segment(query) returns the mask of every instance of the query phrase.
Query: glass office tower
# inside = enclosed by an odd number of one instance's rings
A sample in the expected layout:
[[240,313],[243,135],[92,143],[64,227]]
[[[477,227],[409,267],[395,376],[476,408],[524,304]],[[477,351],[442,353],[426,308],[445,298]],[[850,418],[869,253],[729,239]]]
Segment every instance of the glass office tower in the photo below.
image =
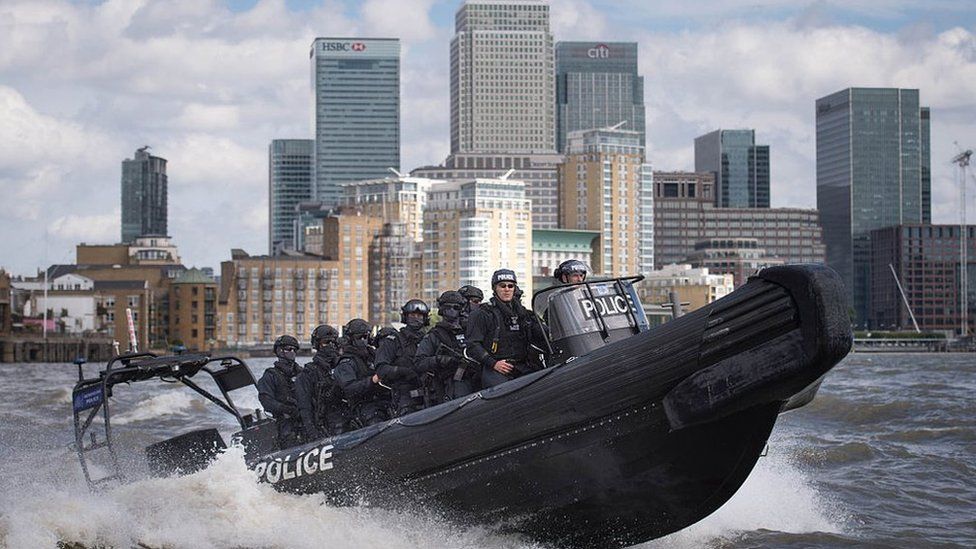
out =
[[748,208],[770,208],[770,154],[768,145],[755,145],[755,130],[720,130],[695,138],[695,172],[710,172],[715,175],[716,185],[715,205],[719,207]]
[[929,178],[928,109],[921,108],[918,89],[874,88],[848,88],[816,100],[816,125],[817,205],[821,215],[828,265],[836,269],[848,286],[857,325],[866,325],[868,317],[871,273],[871,231],[895,225],[918,223],[930,218],[930,197]]
[[121,242],[130,244],[138,237],[144,235],[154,235],[163,236],[167,234],[167,219],[168,215],[167,200],[168,191],[167,160],[147,153],[149,146],[138,149],[135,153],[133,159],[122,160],[121,195]]
[[549,28],[549,5],[538,0],[466,0],[455,14],[455,33],[450,46],[451,130],[451,154],[549,154],[555,152],[555,77],[552,35]]
[[390,174],[389,168],[400,169],[400,45],[398,39],[333,38],[316,38],[310,52],[314,101],[315,161],[313,166],[315,182],[315,199],[329,205],[338,205],[342,194],[339,185],[344,182],[381,178]]
[[645,111],[643,99],[643,77],[638,74],[638,45],[634,42],[558,42],[555,47],[556,63],[557,141],[558,152],[566,153],[567,134],[572,131],[611,127],[623,122],[619,129],[639,132],[641,147],[645,146]]
[[269,146],[269,254],[276,255],[286,248],[292,248],[295,241],[295,221],[299,214],[297,208],[298,204],[312,200],[313,189],[312,172],[314,141],[309,139],[275,139]]

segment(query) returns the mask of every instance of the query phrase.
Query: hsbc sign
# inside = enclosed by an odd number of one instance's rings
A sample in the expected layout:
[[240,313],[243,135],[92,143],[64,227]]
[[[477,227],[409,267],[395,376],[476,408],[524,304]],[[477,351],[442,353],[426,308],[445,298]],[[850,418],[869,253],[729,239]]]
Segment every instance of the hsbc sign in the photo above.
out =
[[593,59],[605,59],[610,57],[610,49],[608,45],[602,44],[598,44],[593,47],[588,49],[586,53],[587,57]]
[[340,51],[345,52],[353,51],[351,52],[361,52],[366,50],[366,44],[362,42],[322,42],[322,50],[334,52]]

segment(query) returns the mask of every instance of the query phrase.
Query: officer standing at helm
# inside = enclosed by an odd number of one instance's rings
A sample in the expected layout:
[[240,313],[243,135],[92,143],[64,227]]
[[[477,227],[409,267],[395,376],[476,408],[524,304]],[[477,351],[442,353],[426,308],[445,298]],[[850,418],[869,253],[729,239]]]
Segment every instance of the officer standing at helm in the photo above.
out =
[[555,270],[553,274],[554,278],[561,284],[574,284],[584,282],[588,274],[589,270],[588,266],[583,262],[577,259],[571,259],[561,263]]
[[534,312],[527,310],[516,296],[519,292],[515,272],[509,269],[499,269],[493,273],[491,281],[493,295],[488,303],[483,303],[471,315],[466,330],[468,355],[482,364],[482,386],[489,387],[500,384],[540,369],[543,365],[536,359],[538,352],[533,345],[538,349],[545,347],[544,327]]

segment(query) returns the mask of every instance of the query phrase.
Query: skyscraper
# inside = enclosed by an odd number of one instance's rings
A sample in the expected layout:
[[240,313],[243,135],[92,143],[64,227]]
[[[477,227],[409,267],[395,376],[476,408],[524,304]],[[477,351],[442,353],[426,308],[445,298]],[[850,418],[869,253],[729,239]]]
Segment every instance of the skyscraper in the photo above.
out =
[[636,42],[560,42],[555,45],[557,121],[557,150],[565,153],[567,133],[574,131],[614,126],[622,122],[621,128],[638,132],[640,136],[640,145],[645,146],[645,111],[643,99],[643,77],[638,74],[638,46]]
[[140,235],[167,235],[167,188],[166,159],[150,155],[146,150],[150,148],[146,146],[136,150],[133,159],[122,160],[121,195],[121,239],[123,243],[133,242]]
[[316,38],[310,52],[314,95],[315,160],[313,169],[315,180],[314,199],[330,205],[338,205],[342,194],[339,185],[344,182],[381,178],[389,174],[388,168],[400,169],[400,45],[398,39],[334,38]]
[[650,165],[644,163],[644,152],[638,132],[608,129],[572,131],[568,137],[566,162],[560,168],[560,226],[565,229],[600,230],[600,245],[593,255],[593,271],[606,276],[620,276],[652,272],[654,264],[654,235],[653,178]]
[[450,60],[451,110],[451,154],[468,153],[521,154],[555,152],[555,98],[553,39],[549,29],[549,6],[541,1],[485,0],[468,0],[457,11],[455,19],[455,35],[451,42]]
[[766,208],[770,207],[770,158],[768,145],[755,145],[755,130],[719,130],[695,138],[695,172],[711,172],[715,174],[716,188],[715,205],[719,207]]
[[307,139],[275,139],[269,146],[269,254],[275,255],[285,248],[294,247],[295,235],[295,221],[298,216],[297,204],[313,199],[312,168],[314,141]]
[[876,88],[848,88],[816,100],[817,206],[821,213],[828,265],[836,269],[848,286],[858,325],[868,322],[871,270],[871,231],[889,226],[918,223],[930,218],[930,191],[926,167],[930,166],[928,136],[928,109],[921,107],[918,89]]

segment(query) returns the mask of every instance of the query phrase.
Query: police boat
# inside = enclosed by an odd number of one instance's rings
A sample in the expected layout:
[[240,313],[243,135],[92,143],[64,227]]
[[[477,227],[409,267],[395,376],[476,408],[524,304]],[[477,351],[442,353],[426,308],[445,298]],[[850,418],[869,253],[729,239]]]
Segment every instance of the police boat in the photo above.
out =
[[[81,364],[74,396],[76,448],[86,477],[93,486],[121,478],[121,473],[93,479],[87,462],[93,452],[107,453],[117,472],[119,456],[112,442],[110,398],[118,384],[153,379],[181,382],[233,416],[241,430],[232,436],[244,446],[246,462],[259,479],[280,490],[299,493],[323,492],[335,503],[419,508],[461,523],[487,524],[546,543],[582,547],[619,547],[638,543],[683,529],[715,511],[738,490],[761,455],[778,416],[812,401],[826,373],[851,350],[852,338],[845,288],[836,273],[825,266],[802,265],[765,268],[732,294],[660,326],[649,328],[634,285],[641,277],[598,280],[544,289],[534,295],[533,309],[549,322],[553,365],[504,384],[389,421],[287,449],[276,448],[274,419],[240,411],[230,396],[236,390],[254,390],[254,376],[238,358],[191,354],[157,357],[147,353],[115,357],[97,377],[84,379]],[[150,472],[159,475],[191,472],[204,467],[226,445],[216,429],[202,429],[153,444],[146,449]],[[209,391],[193,380],[204,373],[219,390]],[[104,430],[101,441],[91,433]]]

